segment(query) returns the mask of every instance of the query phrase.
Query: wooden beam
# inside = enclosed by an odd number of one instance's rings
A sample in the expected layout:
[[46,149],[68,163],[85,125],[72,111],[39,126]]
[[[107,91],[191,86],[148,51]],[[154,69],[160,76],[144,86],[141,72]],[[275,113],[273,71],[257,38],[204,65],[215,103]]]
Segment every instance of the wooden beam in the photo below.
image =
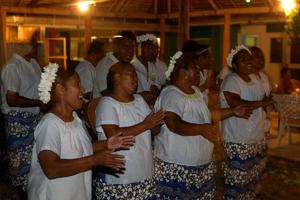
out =
[[189,40],[189,14],[190,4],[190,0],[179,0],[179,5],[178,3],[179,9],[179,11],[180,15],[178,19],[178,49],[181,49],[183,43]]
[[111,12],[113,12],[113,11],[118,4],[119,4],[119,0],[114,0],[114,1],[111,6],[110,9]]
[[6,13],[5,9],[2,8],[4,7],[0,7],[0,15],[1,13],[0,20],[0,70],[7,61],[7,52],[6,35]]
[[84,47],[86,53],[89,47],[91,42],[92,30],[92,19],[90,13],[88,13],[85,18],[85,21],[84,26],[85,24],[84,33],[85,40]]
[[168,0],[167,3],[167,14],[170,14],[172,10],[172,7],[171,0]]
[[230,38],[230,31],[231,17],[230,13],[225,13],[224,18],[224,23],[223,40],[223,50],[222,63],[222,67],[224,68],[228,67],[227,64],[226,59],[230,49],[230,43],[231,45]]
[[[57,9],[51,8],[40,8],[16,7],[4,7],[7,13],[26,14],[37,15],[66,16],[85,16],[85,14],[84,13],[80,13],[75,9],[71,9],[55,8]],[[146,19],[157,19],[157,15],[144,13],[122,13],[106,12],[100,11],[102,12],[94,12],[91,16],[100,17],[123,18],[127,18]]]
[[124,8],[125,10],[128,5],[130,1],[131,0],[126,0],[122,7],[120,8],[118,12],[123,12]]
[[268,0],[268,4],[273,11],[274,8],[274,4],[272,0]]
[[161,16],[160,19],[160,46],[159,57],[162,61],[164,57],[165,41],[165,28],[166,26],[165,21],[165,17]]
[[22,0],[15,0],[15,4],[13,5],[18,6],[21,4]]
[[27,7],[31,7],[36,6],[39,0],[31,0],[27,5]]
[[158,0],[153,0],[153,14],[156,15],[158,14]]
[[[48,17],[44,16],[42,17],[38,17],[26,16],[26,20],[24,17],[15,18],[14,16],[7,16],[6,21],[7,24],[13,26],[17,26],[25,20],[27,26],[40,26],[60,28],[77,29],[84,29],[84,18],[77,19],[78,17],[71,18],[61,17],[56,17],[55,23],[53,20],[53,17]],[[134,26],[134,30],[139,31],[155,32],[160,29],[159,24],[151,23],[149,22],[145,23],[127,22],[125,24],[121,17],[118,21],[111,21],[98,19],[93,17],[92,20],[92,26],[93,30],[131,30],[132,30]],[[165,32],[177,32],[177,25],[165,25]]]
[[119,13],[122,8],[123,6],[124,8],[125,3],[129,0],[120,0],[115,9],[114,8],[114,12],[118,13],[118,11]]
[[[190,12],[190,17],[199,17],[208,16],[225,15],[225,13],[231,13],[232,15],[237,14],[244,15],[251,14],[255,14],[274,13],[280,13],[284,12],[282,8],[274,8],[273,10],[269,7],[267,6],[263,6],[265,7],[258,7],[252,8],[248,7],[246,8],[239,8],[223,9],[219,9],[216,11],[210,10],[212,11],[196,11]],[[165,14],[166,17],[171,18],[178,18],[179,14],[178,12],[176,13]]]
[[216,11],[218,10],[218,8],[214,1],[213,0],[209,0],[209,2],[213,9]]

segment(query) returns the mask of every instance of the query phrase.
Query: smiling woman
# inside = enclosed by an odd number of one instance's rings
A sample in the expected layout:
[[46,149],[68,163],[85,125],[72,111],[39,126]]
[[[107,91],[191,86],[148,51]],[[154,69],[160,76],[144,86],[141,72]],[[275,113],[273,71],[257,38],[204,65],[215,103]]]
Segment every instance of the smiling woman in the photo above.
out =
[[122,148],[128,148],[133,142],[132,136],[127,136],[123,137],[118,134],[106,141],[99,142],[92,144],[86,132],[82,122],[74,111],[81,108],[83,101],[83,89],[80,83],[79,76],[75,73],[68,73],[61,67],[55,64],[51,64],[45,67],[45,71],[42,75],[42,80],[39,88],[43,97],[49,93],[50,98],[46,99],[51,105],[49,112],[44,116],[37,126],[34,135],[35,140],[33,150],[32,160],[29,178],[28,189],[29,199],[36,200],[48,199],[83,200],[87,200],[91,199],[91,169],[99,165],[117,170],[124,166],[124,157],[120,155],[112,154],[112,150]]

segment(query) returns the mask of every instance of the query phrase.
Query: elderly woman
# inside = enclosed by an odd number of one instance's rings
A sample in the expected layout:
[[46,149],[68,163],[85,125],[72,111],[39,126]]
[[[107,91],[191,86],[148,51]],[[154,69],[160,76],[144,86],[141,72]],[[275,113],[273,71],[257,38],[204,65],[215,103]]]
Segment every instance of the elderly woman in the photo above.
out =
[[92,144],[88,135],[81,121],[74,111],[81,108],[83,101],[83,89],[80,83],[79,76],[75,73],[67,73],[63,68],[59,68],[57,64],[49,64],[42,75],[41,81],[39,85],[40,97],[43,102],[47,103],[51,100],[52,105],[49,111],[38,124],[34,134],[35,141],[33,149],[32,160],[29,178],[28,191],[30,200],[56,200],[60,199],[69,200],[91,200],[91,187],[92,183],[91,170],[93,167],[98,165],[112,168],[118,170],[124,166],[124,157],[120,155],[112,154],[112,150],[119,148],[128,148],[133,142],[132,136],[118,136],[110,138],[108,141],[99,142]]
[[151,139],[151,129],[160,124],[164,117],[164,111],[159,111],[155,113],[151,111],[148,105],[140,95],[134,94],[137,86],[137,76],[135,70],[131,64],[121,63],[117,63],[110,68],[107,79],[109,93],[101,99],[96,110],[96,123],[97,131],[102,133],[102,138],[110,138],[120,132],[127,136],[135,136],[135,144],[127,151],[118,151],[118,154],[124,155],[126,163],[124,170],[107,173],[99,173],[93,182],[95,191],[94,198],[97,199],[156,199],[154,196],[154,186],[152,178],[153,174],[153,163]]
[[262,84],[250,78],[250,74],[254,73],[253,64],[254,64],[251,50],[242,45],[231,51],[227,59],[228,65],[232,68],[233,73],[228,75],[223,82],[221,88],[221,106],[226,108],[229,107],[233,107],[246,103],[253,111],[253,112],[249,119],[245,119],[233,117],[223,120],[222,125],[222,130],[225,153],[224,175],[225,177],[225,199],[255,199],[255,190],[260,176],[265,164],[264,159],[265,147],[264,143],[265,123],[266,116],[263,107],[264,107],[272,103],[271,98],[265,97],[265,91],[262,87]]
[[[190,56],[177,52],[169,63],[171,63],[167,72],[167,77],[170,78],[170,84],[163,89],[155,105],[156,110],[162,109],[166,111],[165,123],[161,128],[160,132],[155,139],[155,178],[157,189],[158,199],[214,199],[215,195],[215,188],[214,179],[215,165],[212,159],[213,150],[214,146],[213,142],[217,140],[218,136],[218,129],[211,124],[211,114],[204,100],[203,95],[198,87],[199,83],[199,72]],[[237,109],[228,109],[218,112],[213,118],[217,120],[236,114],[247,118],[247,111],[239,108]]]

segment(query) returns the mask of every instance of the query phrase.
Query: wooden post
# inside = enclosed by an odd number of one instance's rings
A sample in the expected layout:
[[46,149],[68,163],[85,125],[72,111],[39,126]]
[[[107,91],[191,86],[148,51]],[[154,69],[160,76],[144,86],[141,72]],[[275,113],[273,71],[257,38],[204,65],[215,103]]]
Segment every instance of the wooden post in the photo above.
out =
[[222,67],[228,67],[227,64],[226,59],[228,55],[230,48],[230,43],[231,45],[230,38],[230,25],[231,17],[230,13],[225,13],[224,18],[225,18],[224,20],[224,24],[223,41],[223,46]]
[[89,47],[91,42],[92,30],[92,24],[91,20],[92,18],[90,13],[89,11],[85,17],[85,30],[84,35],[85,39],[84,42],[85,40],[84,47],[86,53]]
[[1,64],[0,69],[2,68],[5,63],[6,65],[7,59],[7,52],[6,35],[6,14],[7,14],[6,10],[2,7],[0,7],[1,16],[0,23],[0,66]]
[[190,7],[190,0],[179,0],[179,7],[178,26],[178,49],[180,49],[184,42],[190,39],[189,29],[190,27],[189,11]]
[[164,52],[165,36],[165,18],[166,17],[162,16],[160,18],[160,46],[159,57],[162,61],[164,56]]

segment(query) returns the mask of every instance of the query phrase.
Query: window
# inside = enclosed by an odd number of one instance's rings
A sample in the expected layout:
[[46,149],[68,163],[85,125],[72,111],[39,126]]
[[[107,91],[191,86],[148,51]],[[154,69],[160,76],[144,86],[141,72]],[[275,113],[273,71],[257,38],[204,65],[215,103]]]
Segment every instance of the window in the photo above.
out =
[[282,38],[271,38],[270,55],[270,62],[273,63],[282,63]]

